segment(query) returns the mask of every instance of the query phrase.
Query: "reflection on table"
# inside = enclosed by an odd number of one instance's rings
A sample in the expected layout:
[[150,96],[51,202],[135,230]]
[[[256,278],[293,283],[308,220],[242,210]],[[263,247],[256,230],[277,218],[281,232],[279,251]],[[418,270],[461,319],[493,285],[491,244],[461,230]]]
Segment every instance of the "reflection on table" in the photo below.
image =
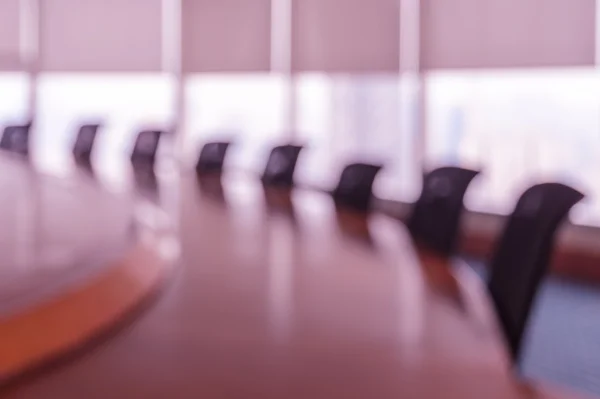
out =
[[415,248],[403,224],[380,214],[366,216],[337,209],[328,194],[297,189],[291,192],[266,190],[258,179],[225,176],[198,182],[195,176],[183,176],[180,189],[181,272],[156,306],[128,330],[94,351],[93,355],[76,358],[35,379],[11,386],[3,398],[33,398],[40,394],[67,398],[93,395],[99,385],[111,398],[144,397],[258,396],[263,397],[418,397],[502,398],[565,397],[555,391],[520,383],[512,372],[484,290],[466,267],[449,268],[444,260]]

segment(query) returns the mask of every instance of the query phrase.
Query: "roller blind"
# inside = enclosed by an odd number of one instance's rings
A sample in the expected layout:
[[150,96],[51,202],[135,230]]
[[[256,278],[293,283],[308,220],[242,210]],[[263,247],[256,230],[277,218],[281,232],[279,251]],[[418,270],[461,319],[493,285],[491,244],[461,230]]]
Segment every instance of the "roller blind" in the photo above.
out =
[[292,68],[297,71],[362,72],[398,71],[399,66],[399,27],[400,23],[399,0],[292,0]]
[[251,71],[266,71],[270,69],[271,23],[271,0],[182,0],[182,53],[184,70],[188,72],[228,72]]
[[162,65],[162,19],[161,12],[162,0],[41,0],[40,4],[41,54],[41,69],[50,71],[159,71]]
[[595,12],[596,0],[421,0],[421,67],[425,69],[448,68],[492,68],[580,66],[593,65],[595,60]]
[[19,63],[20,49],[20,25],[19,0],[0,0],[0,69],[10,68]]

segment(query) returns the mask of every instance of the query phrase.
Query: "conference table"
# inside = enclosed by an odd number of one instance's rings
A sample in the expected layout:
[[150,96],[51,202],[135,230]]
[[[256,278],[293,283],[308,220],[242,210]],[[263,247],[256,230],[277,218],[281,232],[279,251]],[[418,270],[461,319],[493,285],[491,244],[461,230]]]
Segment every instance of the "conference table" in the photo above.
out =
[[[23,370],[0,385],[0,396],[5,399],[44,398],[285,398],[563,398],[580,397],[548,384],[521,380],[513,370],[483,283],[465,265],[437,257],[414,244],[402,222],[379,213],[363,214],[336,208],[327,192],[304,189],[267,189],[253,176],[234,174],[197,178],[194,173],[182,171],[157,180],[161,196],[147,200],[137,195],[105,195],[115,201],[105,215],[86,225],[91,229],[106,225],[98,220],[115,218],[113,232],[126,230],[123,223],[142,206],[153,206],[173,223],[164,229],[174,231],[178,242],[178,260],[172,265],[148,256],[154,245],[145,245],[145,255],[128,259],[142,279],[146,271],[154,276],[143,291],[144,305],[132,314],[115,312],[111,328],[104,322],[101,334],[93,334],[57,356]],[[117,303],[133,289],[120,289],[102,303]],[[37,323],[40,336],[44,335],[44,324],[56,322],[48,316]],[[56,209],[56,213],[69,219],[69,209]],[[145,230],[156,229],[157,223],[145,223]],[[115,244],[121,236],[114,234],[107,240]],[[78,324],[69,318],[57,321]],[[96,304],[90,314],[103,307]]]

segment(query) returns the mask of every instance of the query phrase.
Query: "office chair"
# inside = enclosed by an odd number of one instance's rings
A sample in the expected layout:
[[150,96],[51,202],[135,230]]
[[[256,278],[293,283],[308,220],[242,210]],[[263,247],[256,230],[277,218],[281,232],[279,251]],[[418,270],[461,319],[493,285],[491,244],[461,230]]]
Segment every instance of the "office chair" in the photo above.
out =
[[368,211],[371,205],[372,195],[372,188],[376,177],[383,166],[363,163],[353,163],[346,166],[341,173],[337,186],[333,191],[332,195],[336,204],[356,210],[364,212]]
[[416,242],[441,255],[448,256],[454,252],[457,239],[461,215],[464,207],[463,200],[466,192],[472,180],[478,175],[478,171],[454,167],[442,167],[429,172],[423,179],[423,188],[408,220],[407,226],[413,238]]
[[491,274],[488,287],[514,363],[518,364],[521,351],[522,340],[537,291],[545,274],[547,273],[557,229],[572,207],[584,197],[582,193],[568,186],[558,183],[545,183],[533,186],[523,193],[507,222],[491,263]]
[[153,167],[155,165],[156,157],[160,139],[164,132],[160,130],[144,130],[139,133],[137,137],[130,157],[132,165],[135,167],[143,167],[145,168],[149,166]]
[[0,142],[0,148],[4,150],[12,152],[27,157],[29,156],[29,145],[32,122],[21,125],[10,125],[5,127]]
[[302,148],[301,146],[291,145],[282,145],[272,149],[262,176],[262,180],[265,185],[280,186],[288,187],[293,186],[293,177],[298,158]]
[[102,124],[85,124],[80,126],[72,151],[73,157],[77,165],[89,167],[91,166],[91,157],[98,130],[99,130]]
[[196,166],[196,172],[199,174],[218,173],[222,172],[224,163],[228,149],[231,144],[230,142],[207,142],[202,148]]

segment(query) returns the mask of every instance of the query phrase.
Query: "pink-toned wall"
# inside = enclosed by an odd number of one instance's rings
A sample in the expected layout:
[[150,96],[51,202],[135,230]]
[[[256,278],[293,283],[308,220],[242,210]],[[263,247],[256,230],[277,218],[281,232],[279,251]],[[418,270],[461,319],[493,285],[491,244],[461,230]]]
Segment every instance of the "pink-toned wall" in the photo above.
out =
[[0,57],[18,54],[19,50],[19,0],[0,0]]
[[41,56],[40,64],[42,69],[53,71],[153,71],[160,70],[162,66],[162,0],[41,0],[40,4]]
[[[424,69],[449,68],[481,68],[575,66],[593,65],[595,60],[595,36],[596,0],[421,0],[421,64]],[[163,67],[163,0],[39,0],[40,10],[41,69],[51,71],[157,71]],[[290,0],[292,5],[291,27],[292,67],[294,71],[360,72],[398,71],[400,49],[400,4],[411,0]],[[194,72],[255,71],[268,70],[271,64],[271,0],[182,0],[183,64],[185,70]],[[20,0],[0,0],[0,58],[18,49],[19,29],[18,9]]]
[[482,68],[568,66],[593,65],[595,60],[595,36],[596,0],[421,0],[422,8],[421,36],[422,42],[421,64],[424,69],[441,68]]

